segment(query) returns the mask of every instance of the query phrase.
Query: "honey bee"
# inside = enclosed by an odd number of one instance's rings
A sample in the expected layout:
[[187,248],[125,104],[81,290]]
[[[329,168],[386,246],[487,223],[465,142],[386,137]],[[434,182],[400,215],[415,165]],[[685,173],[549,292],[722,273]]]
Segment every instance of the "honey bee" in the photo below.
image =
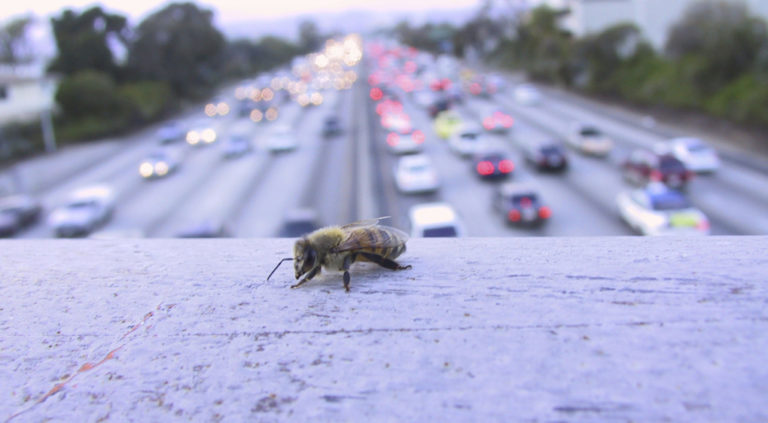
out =
[[392,270],[402,270],[411,268],[411,265],[402,266],[393,260],[406,251],[407,234],[395,228],[379,225],[379,221],[383,218],[355,222],[342,226],[332,226],[319,229],[306,235],[294,243],[293,258],[288,257],[281,260],[266,279],[268,280],[284,260],[294,260],[295,278],[300,281],[290,287],[297,288],[318,275],[322,269],[343,271],[343,279],[345,290],[349,293],[350,267],[355,261],[369,261]]

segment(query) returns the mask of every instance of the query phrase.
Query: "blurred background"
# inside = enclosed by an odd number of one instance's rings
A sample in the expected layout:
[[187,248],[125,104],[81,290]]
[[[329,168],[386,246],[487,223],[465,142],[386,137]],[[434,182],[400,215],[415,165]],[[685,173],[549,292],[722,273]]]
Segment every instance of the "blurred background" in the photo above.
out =
[[316,2],[285,0],[272,5],[243,3],[69,2],[34,0],[0,6],[0,236],[12,238],[297,237],[320,227],[385,216],[384,222],[416,237],[461,236],[751,235],[768,233],[768,1],[559,0],[357,1]]

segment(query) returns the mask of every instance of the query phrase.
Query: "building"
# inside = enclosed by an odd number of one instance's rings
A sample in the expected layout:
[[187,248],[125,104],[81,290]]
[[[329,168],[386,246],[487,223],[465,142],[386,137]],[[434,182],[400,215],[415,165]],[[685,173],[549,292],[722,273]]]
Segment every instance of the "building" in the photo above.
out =
[[[613,25],[623,22],[632,22],[640,28],[645,38],[657,49],[663,48],[666,41],[668,31],[672,25],[682,17],[684,12],[689,5],[700,0],[546,0],[547,5],[560,9],[567,9],[571,12],[563,18],[562,23],[564,27],[578,37],[599,32]],[[741,2],[747,5],[751,13],[768,19],[768,0],[726,0],[736,2]]]
[[0,126],[11,122],[20,121],[29,121],[35,119],[39,119],[41,112],[52,109],[54,105],[54,96],[56,84],[54,79],[44,75],[40,72],[23,66],[11,67],[2,66],[0,70]]

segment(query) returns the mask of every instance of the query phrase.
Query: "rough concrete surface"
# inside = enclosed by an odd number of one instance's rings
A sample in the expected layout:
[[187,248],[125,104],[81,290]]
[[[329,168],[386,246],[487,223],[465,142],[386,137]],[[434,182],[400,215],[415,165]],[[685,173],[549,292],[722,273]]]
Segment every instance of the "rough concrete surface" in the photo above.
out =
[[298,289],[289,289],[293,275],[292,263],[285,263],[267,283],[264,279],[280,258],[290,254],[292,239],[1,241],[0,253],[0,420],[16,422],[63,421],[434,421],[767,421],[768,388],[768,237],[725,237],[701,239],[608,238],[411,240],[401,262],[414,268],[396,272],[361,263],[353,267],[350,294],[344,291],[339,274],[324,275]]

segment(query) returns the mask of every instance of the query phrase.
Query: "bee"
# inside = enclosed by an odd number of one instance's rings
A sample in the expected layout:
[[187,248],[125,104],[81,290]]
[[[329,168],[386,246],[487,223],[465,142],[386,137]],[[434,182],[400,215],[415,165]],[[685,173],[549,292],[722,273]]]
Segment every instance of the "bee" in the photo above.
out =
[[294,260],[295,278],[300,281],[290,287],[296,288],[304,284],[319,274],[322,269],[343,271],[344,288],[348,293],[350,278],[349,269],[354,262],[361,261],[372,262],[391,270],[402,270],[411,268],[411,265],[402,266],[395,261],[406,249],[407,234],[398,229],[378,224],[382,218],[354,222],[343,226],[332,226],[319,229],[304,236],[295,242],[293,250],[293,258],[288,257],[281,260],[269,275],[267,281],[283,262],[289,260]]

